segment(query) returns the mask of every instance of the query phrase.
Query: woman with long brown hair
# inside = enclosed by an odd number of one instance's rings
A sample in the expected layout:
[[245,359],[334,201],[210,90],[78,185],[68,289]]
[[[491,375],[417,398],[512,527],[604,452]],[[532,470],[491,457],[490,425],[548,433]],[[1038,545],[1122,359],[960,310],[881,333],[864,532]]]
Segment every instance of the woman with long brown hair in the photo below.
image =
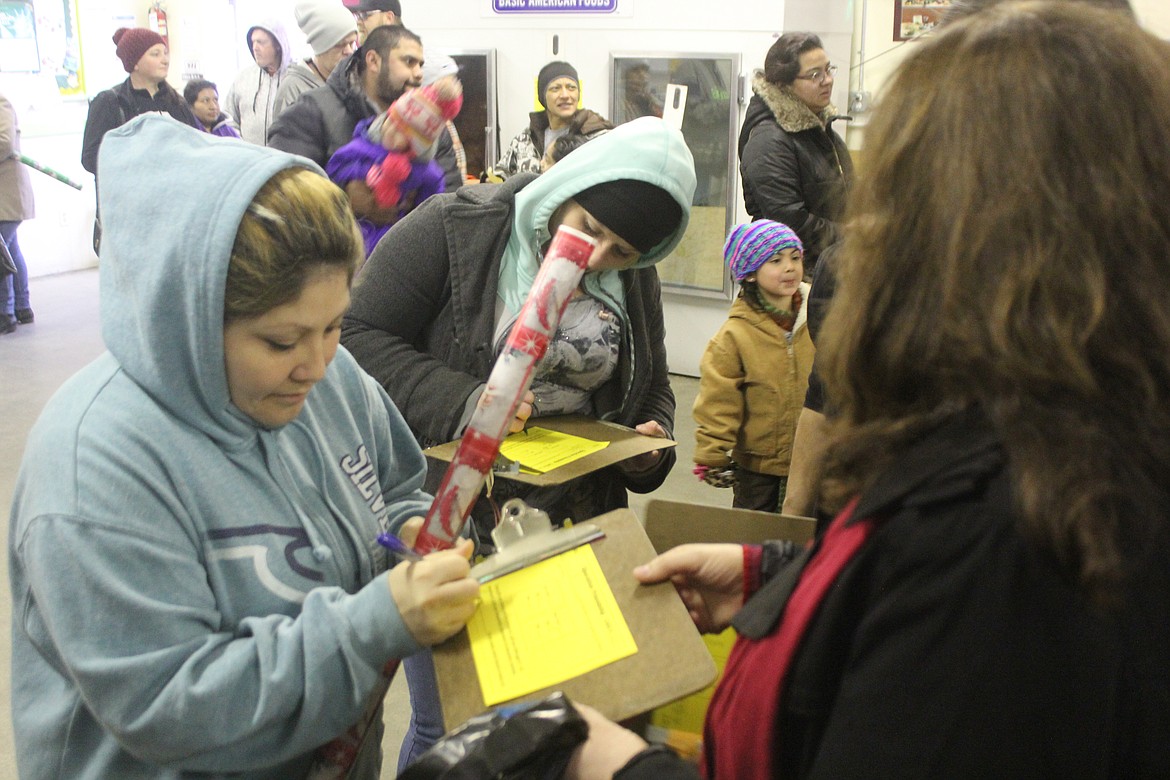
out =
[[[1128,15],[1073,2],[1007,2],[947,27],[913,54],[896,74],[867,130],[865,175],[849,208],[850,229],[839,262],[839,286],[818,345],[836,410],[824,488],[840,512],[809,551],[784,564],[784,549],[695,544],[674,549],[635,571],[644,582],[672,579],[703,630],[735,625],[741,635],[708,713],[703,756],[708,777],[1032,777],[1099,778],[1170,777],[1170,306],[1170,46],[1139,28]],[[643,752],[633,736],[589,712],[594,735],[576,760],[579,778],[627,765],[622,779],[683,772],[669,757]]]

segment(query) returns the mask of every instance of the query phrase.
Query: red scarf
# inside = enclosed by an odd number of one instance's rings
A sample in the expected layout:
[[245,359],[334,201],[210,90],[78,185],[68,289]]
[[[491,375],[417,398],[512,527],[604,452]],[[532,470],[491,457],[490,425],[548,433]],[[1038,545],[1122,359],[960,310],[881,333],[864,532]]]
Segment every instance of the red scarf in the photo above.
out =
[[875,528],[876,520],[871,518],[847,525],[857,503],[855,498],[835,519],[826,532],[819,549],[808,562],[787,603],[777,629],[760,640],[738,639],[729,657],[724,675],[715,692],[708,710],[704,734],[703,775],[714,780],[775,777],[778,749],[775,734],[786,677],[808,628],[829,589]]

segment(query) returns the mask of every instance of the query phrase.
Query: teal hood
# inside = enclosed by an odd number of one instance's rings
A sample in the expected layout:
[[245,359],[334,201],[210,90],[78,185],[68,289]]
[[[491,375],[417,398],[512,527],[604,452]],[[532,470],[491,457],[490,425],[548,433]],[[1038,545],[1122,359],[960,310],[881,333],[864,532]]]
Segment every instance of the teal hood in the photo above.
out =
[[[541,249],[551,238],[548,227],[549,220],[558,207],[578,193],[597,184],[622,179],[636,179],[655,185],[672,195],[682,208],[682,219],[675,232],[642,256],[633,268],[649,267],[668,256],[686,232],[696,181],[693,158],[680,132],[658,118],[644,117],[619,126],[581,146],[521,190],[516,196],[512,231],[500,268],[499,296],[512,314],[519,311],[535,278],[542,259]],[[585,289],[619,307],[624,313],[624,298],[618,270],[586,275]]]
[[[223,333],[224,292],[230,255],[240,221],[258,190],[279,171],[293,167],[319,168],[309,160],[237,140],[213,136],[160,115],[143,115],[106,134],[99,155],[102,177],[99,196],[103,225],[100,272],[102,334],[107,348],[130,377],[171,413],[224,444],[252,438],[256,427],[230,403],[224,358]],[[173,171],[200,171],[200,176],[184,175],[185,185],[177,192]],[[155,154],[143,155],[142,148],[156,149]]]

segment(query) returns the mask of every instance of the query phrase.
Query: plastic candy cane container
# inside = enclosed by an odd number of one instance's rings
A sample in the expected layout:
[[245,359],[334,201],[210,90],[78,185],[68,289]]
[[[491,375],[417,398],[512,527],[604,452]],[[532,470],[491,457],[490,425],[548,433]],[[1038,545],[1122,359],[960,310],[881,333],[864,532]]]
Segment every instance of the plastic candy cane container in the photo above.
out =
[[544,354],[570,298],[577,287],[597,244],[592,238],[570,227],[560,226],[552,241],[532,287],[506,343],[490,374],[484,391],[445,475],[414,546],[415,551],[424,553],[453,546],[482,487],[524,395],[530,387],[535,367]]

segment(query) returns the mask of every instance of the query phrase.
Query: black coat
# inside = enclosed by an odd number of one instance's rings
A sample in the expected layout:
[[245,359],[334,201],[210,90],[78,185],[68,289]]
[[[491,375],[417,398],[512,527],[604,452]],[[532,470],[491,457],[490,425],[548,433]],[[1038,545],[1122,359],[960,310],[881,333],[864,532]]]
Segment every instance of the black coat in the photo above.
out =
[[[777,734],[780,775],[789,778],[1170,778],[1170,545],[1165,534],[1131,559],[1134,575],[1117,607],[1108,612],[1092,607],[1048,556],[1024,540],[1012,502],[1011,469],[993,431],[979,412],[959,414],[907,450],[863,496],[852,517],[885,518],[856,556],[848,563],[820,605],[788,673],[779,723],[752,725]],[[745,637],[772,633],[800,572],[796,562],[783,569],[757,592],[733,622]],[[687,777],[690,770],[656,756],[616,776],[626,779]]]
[[[277,116],[269,131],[268,146],[313,160],[323,168],[338,149],[352,140],[354,130],[358,122],[377,113],[363,91],[359,72],[360,58],[350,55],[336,66],[324,85],[305,91]],[[463,185],[450,133],[444,128],[437,140],[435,160],[443,170],[445,191],[452,191]]]
[[738,148],[745,206],[752,219],[768,219],[784,223],[796,231],[804,245],[806,271],[812,270],[821,251],[840,238],[840,225],[853,172],[850,155],[842,138],[824,123],[834,112],[831,106],[819,118],[794,96],[757,76],[739,137]]
[[106,132],[120,126],[139,115],[152,112],[166,112],[179,121],[196,128],[202,129],[183,98],[165,81],[160,84],[156,94],[152,97],[144,90],[133,89],[128,77],[123,83],[97,94],[90,103],[83,135],[81,161],[84,168],[96,176],[100,146]]
[[[474,400],[494,365],[495,310],[500,264],[511,232],[515,194],[535,178],[530,174],[519,174],[503,183],[474,185],[432,197],[396,225],[380,241],[360,274],[343,327],[342,342],[367,372],[382,384],[424,447],[454,439],[470,398]],[[630,427],[653,419],[669,432],[673,431],[675,403],[667,368],[660,284],[654,267],[621,271],[633,354],[623,348],[614,377],[593,394],[598,417]],[[590,490],[578,491],[573,518],[582,519],[629,504],[626,489],[646,493],[660,486],[676,460],[674,448],[668,448],[656,468],[636,476],[612,467],[586,477]],[[426,488],[433,491],[446,466],[433,464]],[[500,480],[493,495],[502,500],[510,484]],[[567,512],[563,502],[545,509]]]

